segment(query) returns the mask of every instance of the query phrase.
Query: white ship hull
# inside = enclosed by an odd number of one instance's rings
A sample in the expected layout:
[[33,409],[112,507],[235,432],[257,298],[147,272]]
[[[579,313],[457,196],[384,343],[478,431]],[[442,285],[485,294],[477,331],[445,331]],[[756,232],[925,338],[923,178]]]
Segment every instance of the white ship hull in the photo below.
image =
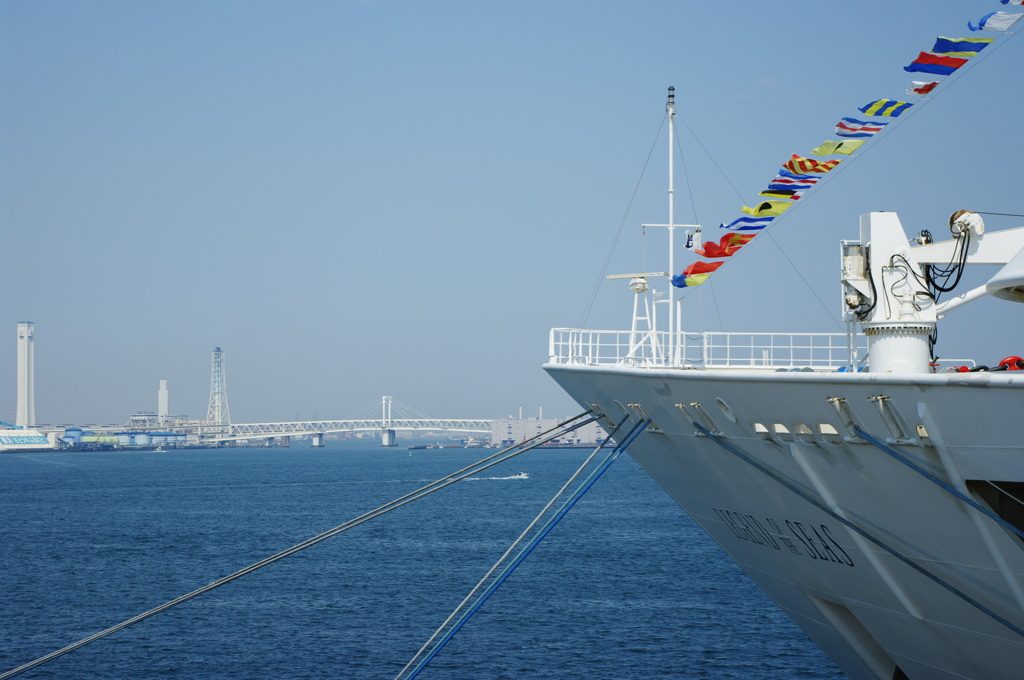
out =
[[[994,373],[894,374],[739,370],[694,370],[548,364],[545,369],[576,401],[617,421],[625,414],[651,418],[653,425],[630,446],[629,454],[851,678],[953,679],[958,678],[1016,679],[1022,676],[1024,656],[1024,543],[1011,531],[880,449],[851,433],[851,423],[895,449],[940,480],[963,489],[1019,527],[1024,511],[986,482],[991,481],[1018,498],[1024,481],[1024,371]],[[828,508],[830,514],[728,450],[725,444],[741,451]],[[958,595],[893,554],[898,553],[956,590]],[[846,519],[890,549],[884,549],[840,522]],[[714,436],[698,433],[697,421]]]

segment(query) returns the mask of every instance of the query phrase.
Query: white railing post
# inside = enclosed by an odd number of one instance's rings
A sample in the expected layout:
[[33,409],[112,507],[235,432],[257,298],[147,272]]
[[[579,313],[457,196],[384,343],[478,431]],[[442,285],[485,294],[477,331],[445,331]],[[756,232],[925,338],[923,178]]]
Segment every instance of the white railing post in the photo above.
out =
[[[681,367],[698,363],[705,368],[781,368],[807,367],[822,370],[837,369],[843,366],[856,366],[858,354],[863,351],[866,341],[863,335],[844,333],[831,334],[819,333],[723,333],[709,332],[686,334],[681,328],[668,332],[649,330],[639,334],[629,331],[570,329],[552,329],[549,338],[549,356],[552,364],[623,365],[641,367]],[[390,422],[393,417],[387,397],[382,399],[382,422]],[[691,347],[690,336],[700,344],[699,348]],[[669,336],[675,336],[675,341],[669,342]]]

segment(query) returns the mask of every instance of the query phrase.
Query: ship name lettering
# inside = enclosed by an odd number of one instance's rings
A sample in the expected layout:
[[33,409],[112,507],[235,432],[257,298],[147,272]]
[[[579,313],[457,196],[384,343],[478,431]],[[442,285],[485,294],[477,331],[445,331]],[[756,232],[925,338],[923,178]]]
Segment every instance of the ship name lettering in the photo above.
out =
[[[786,524],[794,536],[803,543],[810,557],[814,559],[853,566],[853,561],[832,536],[826,524],[820,525],[821,533],[812,525],[809,530],[797,521],[786,520]],[[841,559],[837,554],[836,550],[843,555]]]
[[842,555],[842,562],[849,566],[853,566],[853,561],[841,546],[831,535],[831,533],[827,525],[822,524],[821,529],[825,536]]
[[771,528],[774,535],[777,540],[787,547],[790,552],[797,555],[801,555],[803,554],[795,543],[790,538],[786,536],[776,520],[770,517],[765,517],[766,521]]
[[764,546],[780,550],[780,546],[772,536],[753,515],[739,513],[735,511],[713,508],[716,513],[737,537]]
[[783,545],[791,554],[804,556],[817,561],[854,566],[853,560],[834,537],[830,528],[827,524],[807,525],[795,520],[784,519],[785,528],[775,519],[771,517],[758,518],[751,514],[722,508],[712,508],[719,518],[736,538],[765,547],[781,550]]
[[789,549],[791,553],[798,555],[802,555],[801,551],[795,543],[790,539],[781,535],[776,538],[781,542]]

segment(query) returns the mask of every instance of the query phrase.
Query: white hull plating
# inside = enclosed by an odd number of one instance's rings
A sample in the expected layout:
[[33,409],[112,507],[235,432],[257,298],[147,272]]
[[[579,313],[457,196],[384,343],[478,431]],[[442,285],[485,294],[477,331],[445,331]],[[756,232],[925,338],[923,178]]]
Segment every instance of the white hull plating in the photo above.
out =
[[[628,452],[669,495],[701,525],[763,590],[852,678],[952,679],[956,678],[1017,679],[1024,667],[1024,637],[1012,628],[1024,629],[1024,543],[1011,531],[852,432],[851,424],[884,442],[953,488],[958,488],[1020,527],[1023,514],[1003,492],[1018,496],[1024,482],[1024,371],[993,373],[895,374],[662,369],[551,364],[544,368],[579,403],[617,421],[625,414],[651,418],[654,424],[632,444]],[[716,438],[740,450],[941,581],[961,592],[957,595],[729,451]],[[710,438],[697,431],[695,421],[716,435]]]

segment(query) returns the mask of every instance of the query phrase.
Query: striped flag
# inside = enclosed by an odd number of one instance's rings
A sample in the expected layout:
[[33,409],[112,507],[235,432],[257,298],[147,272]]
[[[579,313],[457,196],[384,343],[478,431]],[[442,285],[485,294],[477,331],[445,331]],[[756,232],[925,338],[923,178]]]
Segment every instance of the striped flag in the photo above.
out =
[[818,181],[817,177],[804,180],[798,180],[781,177],[775,177],[768,186],[768,189],[800,189],[805,190],[811,188]]
[[875,116],[880,116],[897,117],[909,108],[913,104],[900,101],[885,99],[880,99],[869,103],[858,109],[865,114]]
[[842,161],[838,160],[820,161],[806,158],[793,154],[791,160],[786,162],[783,167],[793,172],[800,173],[825,173],[830,171]]
[[938,85],[938,81],[927,82],[923,81],[912,81],[912,87],[905,92],[908,94],[915,94],[924,95],[930,93]]
[[976,55],[989,44],[995,40],[995,38],[963,38],[953,39],[939,36],[936,40],[931,52],[935,54],[940,54],[951,57],[972,57]]
[[904,70],[908,72],[914,72],[929,73],[939,75],[949,75],[967,62],[966,58],[947,56],[942,56],[925,52],[920,52],[918,57],[909,66],[905,66]]
[[748,217],[742,217],[735,220],[727,225],[723,223],[719,225],[719,228],[726,229],[733,231],[758,231],[768,226],[775,217],[767,217],[756,218]]
[[684,269],[681,275],[672,276],[671,282],[673,286],[681,288],[696,286],[701,284],[709,277],[711,273],[718,269],[725,262],[717,262],[713,263],[703,262],[697,262],[690,265]]
[[[813,175],[795,173],[783,167],[779,169],[778,176],[780,177],[797,180],[809,180],[815,183],[819,178]],[[885,125],[885,123],[881,123],[880,125]]]
[[754,238],[757,234],[749,234],[731,233],[721,237],[718,243],[711,242],[704,244],[703,249],[698,249],[694,251],[699,255],[706,258],[722,258],[731,256],[745,244]]
[[841,137],[858,138],[866,138],[872,136],[881,130],[888,122],[866,122],[851,118],[845,117],[836,125],[836,134]]
[[1006,31],[1023,15],[1003,12],[992,12],[982,17],[977,26],[968,21],[968,26],[971,31],[978,31],[982,30],[991,31]]
[[826,156],[839,154],[848,155],[852,153],[866,142],[863,138],[857,140],[827,141],[811,151],[812,155],[822,156]]
[[1017,5],[1021,5],[1024,4],[1024,0],[1001,0],[999,1],[1003,4]]

